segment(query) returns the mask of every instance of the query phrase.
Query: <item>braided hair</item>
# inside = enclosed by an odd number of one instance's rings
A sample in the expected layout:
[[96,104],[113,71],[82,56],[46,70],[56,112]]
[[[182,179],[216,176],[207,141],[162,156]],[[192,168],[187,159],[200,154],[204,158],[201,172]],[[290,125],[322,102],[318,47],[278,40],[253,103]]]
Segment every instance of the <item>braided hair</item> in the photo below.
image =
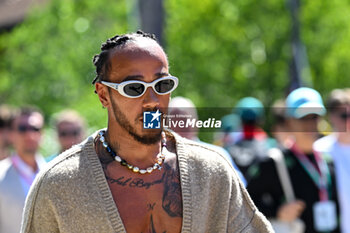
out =
[[109,39],[104,43],[101,46],[101,52],[100,54],[96,54],[93,58],[93,64],[95,65],[96,69],[96,76],[92,82],[92,84],[96,84],[95,83],[106,79],[106,74],[108,73],[109,61],[109,52],[113,49],[117,47],[120,47],[124,45],[129,41],[135,40],[135,39],[139,37],[143,37],[151,39],[157,42],[158,43],[154,34],[152,34],[146,33],[140,30],[139,30],[135,33],[133,33],[121,35],[117,35]]

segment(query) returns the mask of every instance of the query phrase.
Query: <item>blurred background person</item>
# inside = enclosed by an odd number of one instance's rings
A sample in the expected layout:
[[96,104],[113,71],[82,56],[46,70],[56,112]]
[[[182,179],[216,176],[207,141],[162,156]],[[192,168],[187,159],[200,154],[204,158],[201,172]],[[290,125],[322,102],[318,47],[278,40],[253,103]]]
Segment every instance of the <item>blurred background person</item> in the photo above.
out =
[[[182,120],[186,121],[187,118],[194,119],[198,119],[197,109],[193,103],[190,99],[178,96],[171,99],[169,103],[168,111],[168,115],[174,119],[178,121]],[[201,141],[198,137],[198,129],[195,127],[180,127],[177,123],[177,127],[171,127],[172,130],[177,133],[181,136],[186,138],[192,140],[196,141],[216,151],[225,156],[225,157],[236,170],[244,185],[246,185],[246,181],[241,172],[236,165],[229,154],[224,148],[211,144]]]
[[0,160],[4,159],[10,155],[11,145],[10,139],[11,125],[13,120],[14,114],[14,110],[10,107],[6,105],[1,105],[0,108]]
[[330,155],[335,167],[336,180],[337,184],[341,215],[341,229],[343,233],[350,233],[350,187],[349,183],[350,179],[350,89],[336,89],[331,92],[327,105],[329,116],[329,120],[333,129],[333,133],[317,140],[314,144],[314,149],[319,152],[325,155]]
[[86,130],[86,121],[76,110],[67,109],[60,112],[53,116],[55,128],[57,133],[58,141],[60,146],[60,150],[59,152],[48,157],[46,161],[50,161],[58,155],[66,150],[79,143],[84,139]]
[[275,138],[278,145],[277,146],[283,149],[284,148],[288,147],[289,144],[290,146],[291,140],[291,135],[288,129],[288,124],[286,114],[286,108],[285,101],[281,99],[278,100],[273,103],[271,111],[273,122],[273,124],[271,129],[271,133],[274,138]]
[[[182,121],[186,121],[188,119],[198,119],[198,115],[197,112],[196,107],[193,102],[189,99],[184,97],[178,96],[177,97],[171,98],[168,108],[168,114],[172,120]],[[198,129],[195,127],[180,127],[178,123],[176,126],[172,125],[171,124],[171,129],[175,132],[179,134],[181,136],[191,140],[198,141],[199,141],[199,138],[197,137],[198,133]]]
[[231,113],[224,116],[220,119],[222,124],[220,131],[214,133],[214,144],[225,148],[229,146],[234,144],[242,138],[242,134],[241,121],[240,117],[236,114],[235,113]]
[[264,107],[262,103],[257,99],[253,97],[245,97],[239,101],[233,111],[237,113],[241,119],[242,127],[242,133],[240,134],[240,138],[237,138],[235,143],[224,147],[228,150],[234,161],[242,172],[245,177],[249,167],[253,164],[259,161],[263,158],[266,157],[267,151],[271,146],[270,144],[273,140],[269,138],[265,131],[261,127],[262,122],[264,117]]
[[[328,164],[326,160],[318,153],[313,150],[313,144],[319,136],[318,129],[318,124],[320,117],[324,115],[326,111],[320,94],[316,91],[310,88],[298,88],[289,94],[286,100],[286,111],[287,119],[290,135],[293,141],[283,152],[284,161],[287,167],[296,200],[291,202],[287,203],[279,178],[274,161],[269,157],[250,168],[253,175],[249,177],[247,189],[258,208],[269,218],[275,218],[282,222],[291,222],[299,218],[305,223],[305,233],[328,232],[340,232],[337,220],[339,215],[335,182],[332,164]],[[322,225],[323,222],[328,225]]]
[[15,116],[12,124],[11,139],[14,149],[14,153],[9,157],[1,161],[0,162],[0,233],[17,233],[20,231],[20,227],[22,215],[22,210],[24,206],[25,199],[31,185],[35,177],[41,168],[45,165],[45,161],[42,156],[38,153],[44,122],[44,118],[42,114],[38,109],[30,107],[21,108]]

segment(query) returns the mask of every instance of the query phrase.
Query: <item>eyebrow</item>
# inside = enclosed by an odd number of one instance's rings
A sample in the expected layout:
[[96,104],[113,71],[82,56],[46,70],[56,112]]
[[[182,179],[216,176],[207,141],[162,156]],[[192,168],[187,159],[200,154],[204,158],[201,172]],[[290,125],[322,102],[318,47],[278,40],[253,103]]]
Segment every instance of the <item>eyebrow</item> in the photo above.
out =
[[160,78],[166,76],[170,76],[170,74],[166,72],[159,72],[161,73],[157,73],[154,75],[158,78]]
[[139,80],[143,79],[143,76],[141,75],[128,75],[130,76],[126,76],[121,82],[132,80]]
[[[144,79],[144,76],[140,75],[128,75],[130,76],[126,76],[121,82],[132,80],[140,80]],[[170,76],[170,74],[166,72],[158,72],[160,73],[156,73],[154,76],[156,77],[156,79],[166,76]]]

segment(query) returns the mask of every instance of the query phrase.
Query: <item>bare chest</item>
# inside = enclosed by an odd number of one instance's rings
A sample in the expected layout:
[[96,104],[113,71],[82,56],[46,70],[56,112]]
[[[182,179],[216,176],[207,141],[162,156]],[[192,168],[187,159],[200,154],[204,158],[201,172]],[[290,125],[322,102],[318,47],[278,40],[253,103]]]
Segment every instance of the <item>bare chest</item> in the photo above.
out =
[[181,188],[178,170],[171,167],[165,164],[162,171],[155,171],[154,174],[142,175],[134,174],[129,171],[123,172],[111,172],[105,171],[107,181],[125,228],[127,232],[181,232],[182,222],[182,207]]

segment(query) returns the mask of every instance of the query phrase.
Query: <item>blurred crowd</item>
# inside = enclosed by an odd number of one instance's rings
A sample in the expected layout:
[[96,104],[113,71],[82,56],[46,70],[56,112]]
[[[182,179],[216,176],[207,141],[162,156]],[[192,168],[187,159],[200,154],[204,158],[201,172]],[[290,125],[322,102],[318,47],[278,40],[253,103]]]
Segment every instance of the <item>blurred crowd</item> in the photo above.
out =
[[[212,148],[223,154],[237,171],[241,178],[254,202],[271,222],[276,232],[339,232],[350,233],[350,216],[350,162],[350,89],[337,89],[331,92],[325,105],[321,96],[316,90],[303,87],[293,91],[285,99],[276,101],[272,107],[265,108],[259,99],[252,97],[246,97],[239,100],[232,112],[221,119],[222,125],[221,130],[215,134]],[[181,97],[176,97],[169,103],[169,109],[175,113],[198,117],[194,105],[191,100]],[[198,138],[196,129],[185,129],[172,128],[182,136],[203,143]],[[267,114],[266,109],[272,118],[271,132],[265,132],[264,120]]]
[[[265,108],[260,100],[253,97],[245,97],[238,101],[231,114],[225,116],[221,119],[222,125],[220,132],[216,132],[212,144],[201,141],[198,137],[198,130],[192,128],[187,130],[175,128],[171,129],[182,136],[207,146],[221,153],[237,172],[257,207],[271,220],[276,232],[282,232],[279,227],[288,224],[298,226],[302,232],[350,232],[350,207],[350,131],[350,89],[335,89],[330,94],[325,105],[321,96],[316,90],[303,87],[295,90],[289,94],[285,100],[279,100],[271,107]],[[87,124],[84,118],[75,111],[67,109],[53,115],[51,125],[55,128],[60,149],[52,155],[41,155],[39,151],[43,129],[45,124],[43,115],[39,108],[31,107],[23,107],[18,110],[2,104],[0,113],[0,232],[19,232],[21,219],[25,198],[36,175],[44,166],[62,152],[81,142],[86,135]],[[189,114],[198,118],[196,108],[191,100],[183,97],[174,97],[169,104],[170,114]],[[264,119],[267,111],[274,117],[270,133],[265,131]]]
[[81,142],[83,139],[86,127],[84,119],[76,112],[72,110],[65,110],[54,115],[53,118],[53,126],[56,130],[57,134],[57,140],[60,146],[59,151],[52,155],[41,155],[39,150],[43,132],[44,122],[44,117],[42,112],[37,107],[24,107],[16,109],[3,105],[0,108],[0,157],[2,160],[0,162],[0,233],[6,233],[19,233],[25,199],[29,191],[30,187],[39,171],[45,167],[46,163],[53,159],[60,153],[70,148],[74,145]]
[[[315,90],[303,87],[295,90],[289,94],[285,100],[279,100],[269,109],[274,119],[274,124],[270,134],[264,132],[263,127],[264,109],[260,101],[252,97],[247,97],[240,100],[232,114],[223,119],[224,132],[217,137],[217,143],[223,146],[230,154],[247,181],[247,189],[251,197],[257,206],[272,222],[276,232],[285,232],[286,224],[290,228],[299,228],[301,232],[350,232],[350,204],[349,200],[350,194],[349,182],[350,176],[350,89],[336,89],[330,93],[326,104],[324,104],[321,95]],[[326,119],[327,118],[331,127],[327,127]]]

